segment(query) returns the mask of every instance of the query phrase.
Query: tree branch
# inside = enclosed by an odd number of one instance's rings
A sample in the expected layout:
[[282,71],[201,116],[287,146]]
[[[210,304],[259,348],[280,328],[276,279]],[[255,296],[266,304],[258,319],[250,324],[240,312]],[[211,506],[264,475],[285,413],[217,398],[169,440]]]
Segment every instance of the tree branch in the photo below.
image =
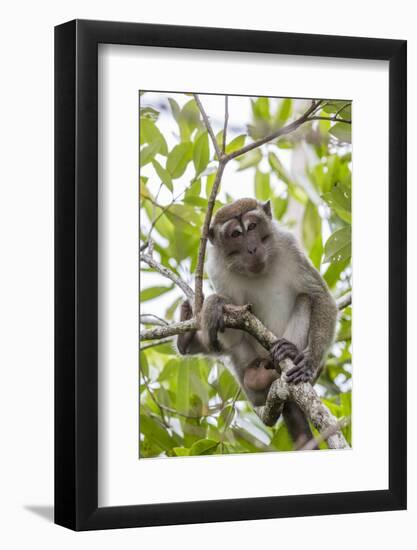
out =
[[220,159],[222,155],[218,144],[211,125],[208,118],[200,99],[198,94],[193,94],[194,98],[199,109],[201,113],[204,123],[209,134],[215,150],[218,159]]
[[[263,408],[261,418],[268,425],[273,425],[276,420],[277,410],[282,402],[289,399],[295,402],[320,433],[335,426],[336,421],[328,409],[322,402],[310,383],[288,384],[282,375],[271,386],[266,405]],[[242,306],[226,305],[224,309],[224,319],[226,327],[245,331],[252,335],[263,347],[269,351],[276,340],[276,336],[265,327],[250,311],[250,305]],[[149,339],[159,339],[199,329],[199,324],[195,318],[190,320],[178,323],[173,323],[165,327],[157,327],[142,331],[140,337],[141,341]],[[350,448],[340,430],[336,430],[334,434],[328,437],[328,444],[330,448]],[[286,359],[279,364],[284,375],[293,365],[292,360]]]
[[[155,327],[141,331],[140,340],[159,340],[191,331],[199,330],[199,315],[203,302],[203,274],[208,235],[215,202],[223,173],[227,162],[285,134],[292,132],[304,123],[309,121],[322,102],[312,101],[311,105],[301,117],[284,127],[228,155],[221,152],[208,118],[197,94],[193,94],[214,147],[219,163],[215,179],[209,198],[201,237],[195,276],[195,292],[179,277],[170,270],[154,260],[151,254],[140,254],[141,261],[143,261],[179,286],[190,301],[194,300],[194,318],[187,321]],[[342,433],[336,429],[336,420],[320,399],[310,383],[304,383],[296,385],[286,383],[285,376],[281,376],[271,385],[266,404],[262,409],[262,418],[268,426],[275,422],[282,402],[289,399],[295,402],[320,433],[330,429],[335,430],[334,434],[328,437],[329,448],[345,448],[349,447]],[[250,305],[240,306],[226,305],[224,309],[224,319],[226,327],[245,331],[252,335],[268,352],[277,338],[250,311]],[[279,364],[283,375],[294,366],[291,360],[286,359]],[[223,147],[225,147],[227,120],[225,122]],[[346,297],[339,308],[345,307]],[[226,117],[228,115],[226,101]]]
[[322,120],[334,122],[340,122],[350,124],[353,122],[349,119],[345,119],[334,117],[316,116],[312,116],[308,119],[311,120]]
[[195,273],[195,290],[194,311],[194,315],[198,316],[201,310],[203,303],[203,278],[205,257],[208,237],[211,220],[216,198],[226,163],[223,156],[219,162],[214,183],[210,195],[207,206],[207,210],[202,231],[202,235],[200,238],[200,242],[197,265]]
[[167,278],[174,282],[184,293],[188,300],[194,301],[194,293],[190,286],[177,275],[175,273],[159,263],[149,254],[141,253],[140,256],[140,261],[144,262],[157,271],[162,275]]
[[147,324],[159,326],[165,326],[169,323],[167,321],[153,314],[141,314],[140,317],[140,323],[143,324]]
[[227,133],[227,128],[229,115],[228,108],[228,97],[229,96],[225,95],[225,116],[223,134],[222,153],[225,154],[226,147]]
[[349,292],[337,300],[337,306],[339,310],[342,310],[347,307],[351,305],[352,301],[352,297],[351,292]]
[[227,161],[242,155],[254,149],[259,147],[264,144],[294,131],[299,127],[306,122],[310,120],[309,116],[317,109],[318,105],[314,101],[310,106],[303,115],[296,120],[289,124],[264,137],[245,146],[233,152],[226,156]]
[[346,418],[344,417],[337,421],[334,425],[330,426],[325,430],[321,433],[319,437],[311,439],[303,446],[298,450],[312,450],[317,449],[322,442],[327,441],[331,437],[335,435],[338,431],[349,425],[350,421],[350,418]]

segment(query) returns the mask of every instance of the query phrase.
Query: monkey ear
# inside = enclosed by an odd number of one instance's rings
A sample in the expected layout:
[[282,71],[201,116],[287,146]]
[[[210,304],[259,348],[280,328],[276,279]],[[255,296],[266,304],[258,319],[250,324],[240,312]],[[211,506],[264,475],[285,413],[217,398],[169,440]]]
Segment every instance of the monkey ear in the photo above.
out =
[[262,203],[262,208],[266,215],[270,218],[272,218],[271,205],[270,200],[266,201],[267,202]]
[[210,227],[208,233],[208,237],[211,243],[213,244],[215,239],[215,235],[214,228],[212,227]]

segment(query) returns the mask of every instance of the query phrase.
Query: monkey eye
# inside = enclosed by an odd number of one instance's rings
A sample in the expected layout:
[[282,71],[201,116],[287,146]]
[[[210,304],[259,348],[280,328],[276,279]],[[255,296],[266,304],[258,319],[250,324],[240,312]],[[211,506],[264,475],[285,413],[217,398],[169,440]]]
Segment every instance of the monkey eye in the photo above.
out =
[[250,223],[247,229],[249,231],[254,230],[256,227],[256,223],[252,222],[253,223]]
[[231,233],[231,237],[234,238],[236,238],[240,236],[241,234],[241,232],[237,230],[235,230]]

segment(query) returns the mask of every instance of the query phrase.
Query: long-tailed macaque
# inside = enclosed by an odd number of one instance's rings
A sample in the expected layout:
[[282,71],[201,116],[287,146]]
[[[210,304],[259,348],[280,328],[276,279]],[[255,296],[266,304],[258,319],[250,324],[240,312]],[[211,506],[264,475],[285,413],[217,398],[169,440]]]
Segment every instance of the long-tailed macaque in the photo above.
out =
[[[270,385],[276,379],[280,361],[289,357],[295,365],[287,374],[287,381],[295,384],[306,381],[315,382],[320,373],[326,353],[333,341],[337,316],[336,304],[319,272],[315,269],[290,232],[282,228],[272,219],[270,202],[262,203],[247,197],[225,206],[217,211],[209,231],[210,242],[206,267],[211,282],[216,292],[205,299],[201,315],[201,330],[193,333],[186,333],[178,336],[177,345],[181,354],[194,354],[201,353],[221,356],[240,384],[248,398],[255,407],[265,404]],[[223,320],[223,306],[227,303],[238,305],[251,304],[253,312],[278,339],[269,353],[252,336],[243,331],[225,328]],[[181,320],[192,318],[191,305],[186,301],[182,306]]]

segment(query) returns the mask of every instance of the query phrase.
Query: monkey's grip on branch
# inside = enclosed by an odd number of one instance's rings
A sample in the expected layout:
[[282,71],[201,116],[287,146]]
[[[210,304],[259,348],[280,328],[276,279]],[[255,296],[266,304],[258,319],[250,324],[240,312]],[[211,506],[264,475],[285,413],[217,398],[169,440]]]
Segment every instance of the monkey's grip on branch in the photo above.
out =
[[[281,376],[271,384],[266,404],[262,407],[261,416],[265,424],[270,425],[274,424],[280,411],[283,401],[290,400],[295,402],[320,433],[327,431],[334,432],[327,439],[328,446],[333,449],[350,448],[337,424],[336,420],[325,405],[321,401],[313,387],[310,383],[288,384],[285,379],[285,375],[294,365],[290,359],[285,359],[280,363],[281,371]],[[225,310],[225,323],[227,327],[245,330],[258,340],[269,351],[277,337],[267,329],[250,311],[250,305],[242,306],[226,305]]]
[[[295,402],[320,433],[332,433],[327,438],[327,443],[331,449],[341,449],[350,448],[339,427],[336,420],[325,405],[321,401],[313,387],[310,383],[290,384],[285,381],[285,373],[294,366],[290,359],[286,359],[280,363],[281,370],[284,375],[272,383],[266,403],[259,412],[263,422],[267,425],[274,425],[285,400],[291,400]],[[271,332],[252,314],[250,305],[238,306],[227,304],[224,308],[224,319],[226,327],[245,331],[252,335],[268,352],[276,340],[276,336]],[[167,337],[199,329],[199,322],[194,318],[189,320],[164,326],[159,326],[142,331],[140,337],[141,341]]]

